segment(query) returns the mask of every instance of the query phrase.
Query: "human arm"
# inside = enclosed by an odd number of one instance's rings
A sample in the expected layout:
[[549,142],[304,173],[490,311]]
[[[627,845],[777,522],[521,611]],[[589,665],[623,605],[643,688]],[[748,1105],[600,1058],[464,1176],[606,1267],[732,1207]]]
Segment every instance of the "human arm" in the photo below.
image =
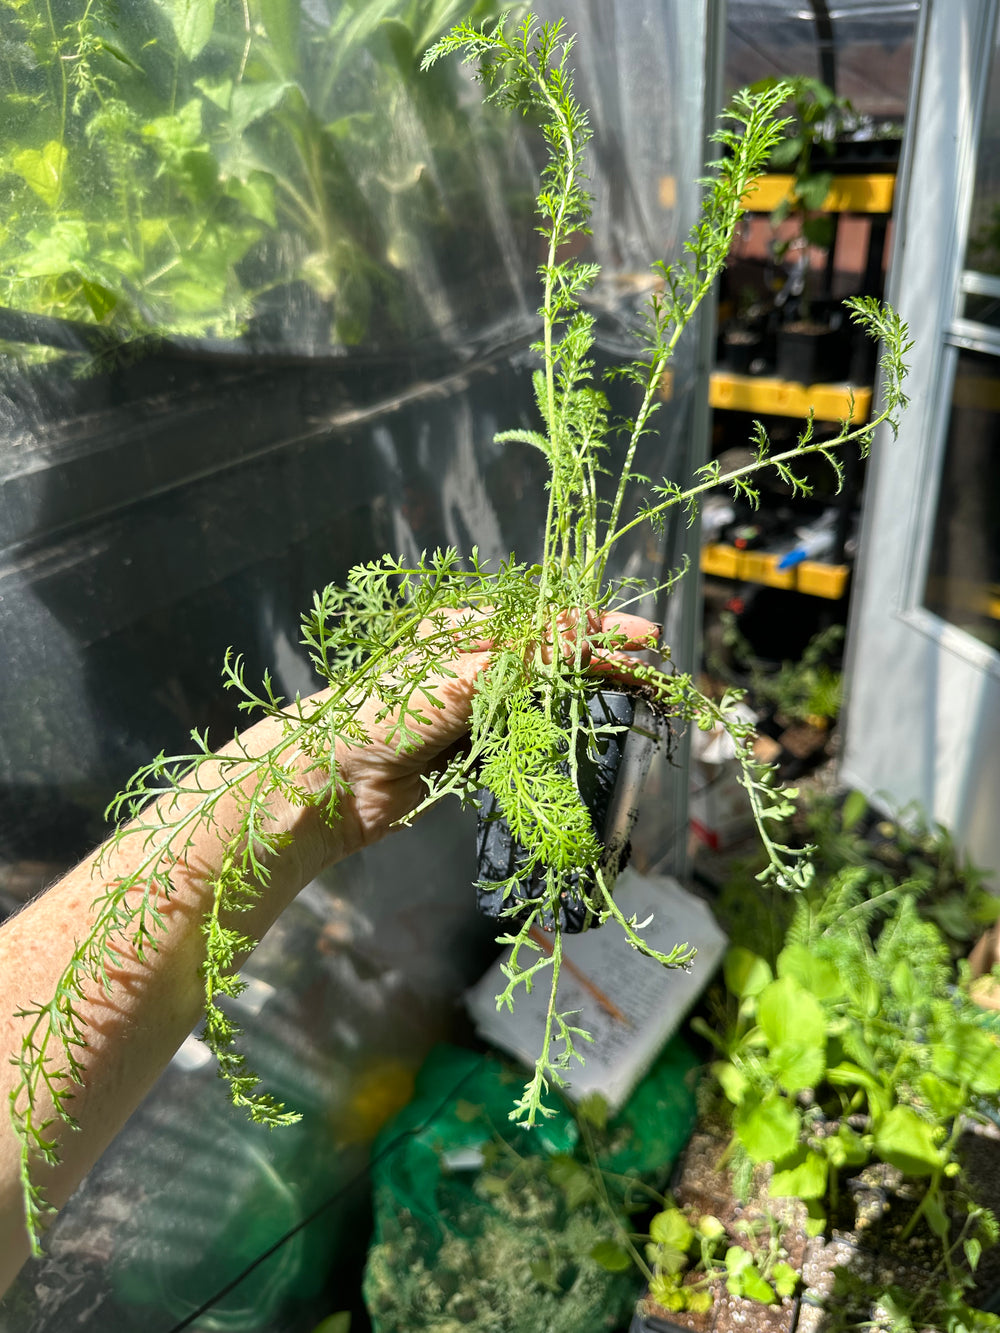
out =
[[[213,901],[213,888],[253,778],[250,762],[243,777],[233,757],[264,755],[282,743],[282,720],[267,716],[222,751],[215,771],[200,765],[198,790],[167,797],[142,814],[144,828],[100,849],[0,930],[0,1050],[15,1056],[24,1037],[25,1021],[12,1015],[53,995],[77,944],[94,923],[94,902],[112,885],[129,879],[144,863],[148,830],[160,811],[165,825],[175,823],[186,801],[193,803],[213,784],[223,791],[210,822],[194,822],[186,851],[177,850],[170,868],[171,896],[159,906],[164,918],[155,949],[140,957],[126,939],[117,944],[119,959],[109,971],[110,989],[86,982],[84,1002],[77,1004],[87,1043],[79,1052],[82,1069],[69,1108],[80,1128],[74,1130],[56,1117],[51,1127],[62,1161],[53,1169],[33,1165],[33,1176],[51,1202],[60,1207],[125,1122],[203,1012],[205,941],[201,925]],[[244,934],[258,940],[298,891],[324,867],[377,840],[422,800],[425,775],[467,732],[476,680],[489,662],[488,644],[469,639],[448,666],[452,674],[424,679],[439,707],[425,709],[425,721],[411,723],[418,741],[405,751],[391,740],[392,717],[379,721],[374,702],[361,712],[368,743],[351,746],[338,740],[336,755],[341,797],[336,821],[329,822],[315,805],[291,801],[275,789],[266,796],[270,832],[293,835],[270,859],[270,876],[254,906],[232,923]],[[0,1118],[0,1292],[15,1275],[28,1252],[20,1188],[20,1145],[6,1116]],[[318,791],[327,776],[290,750],[282,761],[296,769],[298,786]],[[619,615],[614,622],[636,644],[653,629],[647,622]],[[9,1098],[19,1079],[17,1067],[5,1062],[0,1068],[0,1086]],[[38,1120],[53,1118],[51,1099],[38,1107]],[[322,705],[322,693],[303,703],[306,710]],[[141,874],[130,895],[137,900],[144,888]]]

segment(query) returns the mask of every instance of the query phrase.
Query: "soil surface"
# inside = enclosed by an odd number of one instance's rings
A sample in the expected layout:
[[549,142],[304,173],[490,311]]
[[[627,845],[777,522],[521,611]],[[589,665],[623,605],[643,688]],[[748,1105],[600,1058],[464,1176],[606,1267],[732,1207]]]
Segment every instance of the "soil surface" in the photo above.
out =
[[[680,1161],[672,1192],[678,1204],[694,1215],[712,1214],[722,1222],[734,1243],[754,1249],[774,1221],[781,1227],[782,1257],[801,1273],[802,1285],[795,1299],[771,1307],[730,1295],[721,1280],[714,1291],[715,1303],[708,1314],[666,1311],[646,1297],[639,1311],[662,1322],[651,1327],[672,1327],[698,1333],[733,1333],[737,1330],[757,1330],[761,1333],[830,1333],[845,1326],[863,1325],[875,1330],[892,1327],[887,1313],[872,1303],[871,1293],[893,1286],[911,1292],[931,1282],[940,1257],[939,1242],[919,1228],[904,1240],[903,1233],[919,1197],[917,1189],[886,1164],[874,1164],[846,1184],[838,1217],[830,1219],[825,1236],[807,1237],[805,1206],[799,1201],[772,1200],[766,1192],[771,1168],[758,1168],[744,1204],[735,1197],[732,1176],[722,1161],[726,1143],[721,1134],[697,1131]],[[1000,1199],[1000,1128],[976,1126],[962,1137],[962,1153],[968,1174],[982,1199]],[[1000,1291],[1000,1245],[985,1252],[970,1303],[987,1309]]]

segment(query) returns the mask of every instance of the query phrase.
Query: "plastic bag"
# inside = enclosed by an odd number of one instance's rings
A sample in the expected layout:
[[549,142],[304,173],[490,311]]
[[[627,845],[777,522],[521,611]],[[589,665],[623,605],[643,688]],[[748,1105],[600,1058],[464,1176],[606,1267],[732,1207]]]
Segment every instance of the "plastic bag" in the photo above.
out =
[[414,1099],[381,1133],[372,1165],[376,1235],[369,1253],[363,1291],[376,1333],[453,1332],[473,1326],[480,1333],[574,1333],[625,1326],[641,1283],[620,1245],[605,1197],[620,1217],[643,1202],[635,1180],[661,1188],[694,1125],[694,1054],[682,1040],[671,1042],[618,1116],[602,1126],[599,1105],[584,1106],[574,1115],[566,1106],[529,1131],[507,1119],[523,1085],[524,1072],[495,1058],[441,1045],[432,1052],[418,1077]]

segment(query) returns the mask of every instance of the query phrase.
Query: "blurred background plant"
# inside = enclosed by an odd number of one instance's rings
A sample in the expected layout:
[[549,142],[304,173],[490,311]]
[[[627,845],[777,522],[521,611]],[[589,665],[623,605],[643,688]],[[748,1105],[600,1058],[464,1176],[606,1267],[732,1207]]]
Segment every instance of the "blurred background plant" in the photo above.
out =
[[819,631],[810,639],[799,657],[776,664],[762,661],[741,631],[736,613],[726,610],[719,613],[719,632],[716,646],[710,650],[706,664],[711,674],[728,685],[735,685],[747,691],[749,701],[759,715],[776,715],[786,723],[808,722],[820,727],[836,722],[841,706],[842,678],[840,656],[844,633],[842,625],[834,624]]
[[[517,157],[517,137],[499,133],[477,98],[462,98],[463,78],[446,64],[418,77],[420,55],[460,17],[481,23],[501,8],[490,0],[326,0],[306,6],[299,0],[133,0],[125,21],[113,0],[11,0],[0,8],[0,304],[19,312],[101,325],[122,340],[153,331],[167,335],[230,338],[248,332],[264,342],[391,343],[403,332],[447,331],[460,317],[452,297],[486,245],[498,270],[516,242],[501,230],[510,222],[493,214],[482,186],[482,154]],[[531,213],[530,173],[525,172],[525,217]]]

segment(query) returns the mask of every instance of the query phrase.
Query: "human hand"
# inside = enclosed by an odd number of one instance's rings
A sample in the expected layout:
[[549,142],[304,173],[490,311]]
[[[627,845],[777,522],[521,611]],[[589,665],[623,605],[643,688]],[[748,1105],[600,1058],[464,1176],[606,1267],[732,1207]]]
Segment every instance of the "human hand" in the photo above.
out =
[[[430,673],[423,684],[438,706],[422,702],[420,711],[425,720],[408,719],[408,728],[419,737],[418,744],[403,747],[394,731],[396,715],[378,716],[382,705],[369,698],[358,712],[370,740],[364,745],[338,744],[337,757],[344,789],[339,822],[344,854],[376,841],[419,805],[426,792],[424,779],[468,733],[477,679],[489,666],[494,647],[489,639],[477,639],[469,633],[470,612],[448,612],[456,624],[455,653],[445,665],[450,674]],[[629,676],[629,652],[656,645],[659,627],[645,618],[612,611],[602,616],[587,613],[584,642],[580,646],[581,661],[592,672],[625,683]],[[558,619],[559,651],[566,657],[575,656],[579,627],[577,613],[565,612]],[[552,635],[542,647],[543,661],[552,662]]]

